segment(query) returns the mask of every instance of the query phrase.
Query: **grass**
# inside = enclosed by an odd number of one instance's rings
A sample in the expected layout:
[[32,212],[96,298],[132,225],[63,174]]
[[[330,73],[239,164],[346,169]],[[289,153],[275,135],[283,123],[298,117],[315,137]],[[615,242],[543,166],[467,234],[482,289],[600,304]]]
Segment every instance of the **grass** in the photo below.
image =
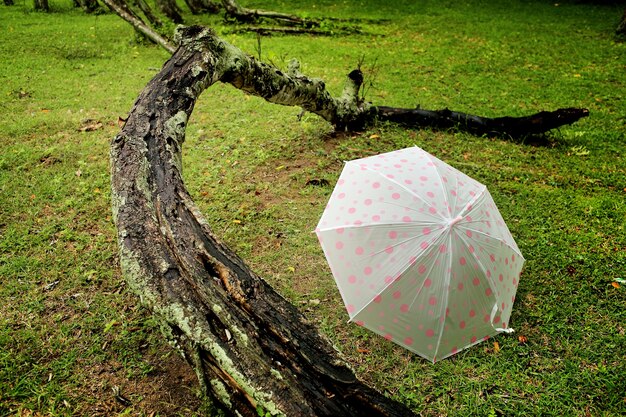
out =
[[[184,153],[185,177],[189,188],[217,233],[269,282],[316,321],[365,380],[424,415],[530,415],[617,416],[626,409],[626,285],[615,288],[616,279],[626,278],[626,164],[624,160],[626,44],[615,41],[612,33],[621,13],[618,6],[580,3],[475,1],[470,4],[455,2],[281,2],[268,0],[247,2],[247,6],[318,16],[390,19],[382,23],[361,23],[364,34],[338,37],[262,37],[262,58],[284,67],[292,56],[301,60],[303,72],[324,79],[332,92],[339,93],[345,76],[363,56],[366,75],[373,84],[367,97],[376,104],[451,109],[489,116],[518,115],[570,106],[590,108],[591,117],[553,133],[545,147],[449,132],[409,131],[386,125],[358,134],[333,136],[324,122],[309,114],[297,121],[298,109],[275,106],[220,84],[204,93],[193,114]],[[61,415],[192,415],[202,413],[194,375],[161,339],[158,327],[127,290],[116,259],[115,231],[111,221],[108,182],[108,144],[118,129],[116,120],[126,115],[138,93],[168,57],[156,47],[136,45],[131,28],[113,15],[87,16],[53,0],[51,14],[32,13],[30,3],[0,8],[0,146],[0,411],[0,416]],[[312,231],[345,161],[415,144],[487,184],[527,260],[510,323],[527,341],[503,335],[432,365],[355,326],[346,326],[347,316]],[[217,28],[229,41],[256,55],[256,35],[230,34],[219,18],[193,17]],[[93,131],[81,131],[97,122],[103,123]],[[114,396],[115,387],[128,403]]]

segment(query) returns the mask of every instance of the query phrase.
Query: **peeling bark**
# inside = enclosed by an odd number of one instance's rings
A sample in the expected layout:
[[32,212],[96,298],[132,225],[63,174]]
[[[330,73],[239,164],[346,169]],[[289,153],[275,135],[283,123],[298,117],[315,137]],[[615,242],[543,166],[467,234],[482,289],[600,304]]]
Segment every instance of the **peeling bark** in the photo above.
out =
[[216,82],[227,82],[251,94],[258,95],[273,103],[299,105],[338,123],[348,125],[349,113],[366,113],[370,110],[356,99],[355,88],[359,77],[353,75],[343,96],[336,100],[326,92],[322,82],[302,76],[294,63],[288,75],[255,60],[217,37],[208,29],[192,27],[179,30],[182,44],[139,96],[122,130],[111,143],[113,213],[117,228],[121,266],[127,282],[163,325],[166,334],[194,368],[204,389],[228,414],[243,416],[413,416],[406,407],[385,397],[359,380],[333,347],[302,314],[245,265],[242,260],[216,238],[192,200],[183,183],[181,153],[187,123],[199,94]]

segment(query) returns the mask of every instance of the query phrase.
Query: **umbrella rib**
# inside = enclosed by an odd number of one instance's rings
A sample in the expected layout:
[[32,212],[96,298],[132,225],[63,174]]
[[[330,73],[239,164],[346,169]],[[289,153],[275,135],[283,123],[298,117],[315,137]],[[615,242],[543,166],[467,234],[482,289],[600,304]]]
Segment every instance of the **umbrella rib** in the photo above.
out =
[[[448,196],[446,192],[446,188],[444,185],[444,181],[442,176],[440,172],[439,171],[438,166],[432,158],[437,158],[430,154],[431,153],[426,152],[426,157],[431,161],[429,162],[433,163],[434,169],[439,179],[439,183],[441,190],[441,194],[443,197],[446,204],[446,207],[450,208],[450,202]],[[458,178],[454,177],[457,182],[458,185]],[[458,199],[458,195],[456,198]]]
[[[432,205],[426,201],[423,197],[416,193],[411,190],[402,184],[396,181],[395,180],[384,175],[378,170],[371,169],[368,167],[362,167],[362,169],[375,173],[386,180],[396,185],[407,192],[414,197],[418,198],[420,200],[427,206],[432,207]],[[438,216],[437,217],[443,220],[445,218],[437,212]],[[438,176],[441,178],[440,174],[437,172]],[[436,168],[435,166],[435,171],[437,171]],[[391,204],[393,203],[388,203]],[[404,206],[399,206],[402,207]],[[408,207],[403,207],[406,208]]]
[[[470,230],[474,233],[480,234],[485,237],[496,241],[500,242],[508,247],[523,259],[525,259],[521,253],[520,249],[511,245],[505,240],[501,238],[494,236],[479,230],[464,226],[464,224],[459,224],[458,227],[464,228]],[[459,236],[467,243],[467,241],[462,234],[456,234]],[[471,223],[479,223],[483,222],[479,220],[478,221],[474,221]],[[468,223],[470,222],[465,222]]]
[[[438,325],[440,325],[440,329],[435,351],[433,357],[435,361],[436,359],[441,342],[442,337],[444,332],[445,324],[445,313],[447,310],[449,302],[449,294],[445,299],[445,303],[443,307],[442,311],[444,315],[444,321]],[[450,278],[451,274],[449,273],[445,275],[444,291],[447,293],[448,288],[450,283]],[[451,251],[447,251],[448,263],[448,270],[451,270],[452,266],[452,256]],[[452,246],[452,232],[447,235],[448,239],[448,247],[451,248]],[[446,230],[451,230],[451,228]]]

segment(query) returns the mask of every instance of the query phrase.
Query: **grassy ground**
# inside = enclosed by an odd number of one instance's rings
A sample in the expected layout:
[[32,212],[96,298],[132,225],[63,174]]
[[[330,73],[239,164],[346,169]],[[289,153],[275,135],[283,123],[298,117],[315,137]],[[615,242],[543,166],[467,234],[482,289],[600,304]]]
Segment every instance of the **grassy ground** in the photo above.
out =
[[[245,5],[315,16],[355,17],[391,20],[362,24],[363,34],[338,37],[262,37],[261,57],[283,67],[292,56],[300,59],[304,73],[325,79],[332,92],[339,93],[344,77],[362,57],[369,82],[368,98],[376,104],[454,109],[488,116],[517,115],[569,106],[590,108],[591,117],[552,134],[546,147],[447,132],[411,131],[385,126],[360,134],[332,136],[326,124],[310,114],[297,121],[298,109],[270,105],[225,86],[215,86],[203,95],[191,119],[184,157],[187,184],[217,233],[282,293],[314,318],[365,380],[424,415],[531,415],[616,416],[626,411],[626,286],[617,283],[626,276],[626,164],[624,160],[626,44],[614,41],[612,33],[621,13],[619,6],[597,6],[576,2],[475,2],[289,1],[246,1]],[[0,416],[63,415],[191,415],[201,412],[194,375],[161,339],[157,326],[126,288],[118,266],[108,196],[108,144],[138,93],[168,56],[161,49],[136,45],[132,31],[113,15],[87,16],[69,9],[69,2],[52,2],[53,14],[31,13],[29,3],[0,8],[0,301]],[[487,184],[527,260],[511,321],[517,335],[503,335],[433,365],[361,329],[345,325],[347,317],[312,230],[316,224],[344,161],[415,144]],[[202,18],[240,48],[257,55],[257,37],[251,34],[234,34],[216,18]],[[326,179],[330,185],[312,186],[313,179]]]

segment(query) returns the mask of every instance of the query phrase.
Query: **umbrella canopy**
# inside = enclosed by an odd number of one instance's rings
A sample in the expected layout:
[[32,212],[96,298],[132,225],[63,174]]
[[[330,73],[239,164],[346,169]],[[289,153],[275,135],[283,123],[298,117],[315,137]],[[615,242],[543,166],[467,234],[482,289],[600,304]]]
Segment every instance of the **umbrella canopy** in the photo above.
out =
[[418,147],[414,147],[347,162],[316,229],[317,234],[351,320],[434,362],[444,358],[502,331],[510,331],[508,323],[524,259],[486,187]]

